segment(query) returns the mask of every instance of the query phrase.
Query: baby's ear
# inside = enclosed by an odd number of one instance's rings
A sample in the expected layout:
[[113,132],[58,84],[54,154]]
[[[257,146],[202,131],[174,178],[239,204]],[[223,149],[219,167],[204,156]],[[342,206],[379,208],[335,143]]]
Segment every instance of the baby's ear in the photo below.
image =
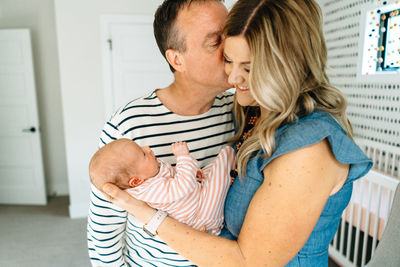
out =
[[135,177],[130,178],[128,182],[131,187],[134,187],[138,186],[143,183],[144,179],[142,178],[137,177],[133,176]]

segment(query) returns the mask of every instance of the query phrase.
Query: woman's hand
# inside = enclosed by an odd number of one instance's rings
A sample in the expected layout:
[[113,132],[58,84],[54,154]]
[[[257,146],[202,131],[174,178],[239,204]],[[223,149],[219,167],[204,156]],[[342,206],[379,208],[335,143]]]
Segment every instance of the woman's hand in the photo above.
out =
[[123,209],[124,209],[129,213],[133,215],[143,223],[147,223],[154,214],[155,214],[156,210],[155,210],[149,206],[144,201],[138,200],[132,196],[127,192],[119,188],[115,185],[111,183],[105,183],[102,188],[104,194],[110,202]]

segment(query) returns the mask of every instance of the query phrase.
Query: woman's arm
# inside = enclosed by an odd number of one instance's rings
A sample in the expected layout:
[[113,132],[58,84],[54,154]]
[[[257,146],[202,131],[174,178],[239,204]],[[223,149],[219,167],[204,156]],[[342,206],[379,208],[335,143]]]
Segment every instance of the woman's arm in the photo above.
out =
[[[158,234],[165,242],[183,256],[201,266],[283,266],[293,258],[305,243],[316,223],[329,196],[335,187],[347,173],[348,165],[341,164],[334,157],[330,149],[328,142],[324,140],[320,143],[291,152],[281,156],[272,161],[264,170],[264,181],[254,196],[247,211],[246,217],[237,241],[233,241],[201,232],[195,230],[170,218],[166,219],[159,227]],[[111,187],[110,195],[114,197],[114,203],[134,214],[140,220],[147,222],[154,213],[153,209],[148,209],[143,203],[139,203],[114,187]]]

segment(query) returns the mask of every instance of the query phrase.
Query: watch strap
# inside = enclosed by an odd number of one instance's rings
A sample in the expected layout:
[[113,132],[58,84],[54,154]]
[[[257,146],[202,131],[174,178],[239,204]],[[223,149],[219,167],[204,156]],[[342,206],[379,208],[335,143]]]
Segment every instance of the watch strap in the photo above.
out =
[[152,237],[154,237],[156,234],[157,236],[157,230],[159,226],[162,222],[168,215],[168,213],[164,211],[158,210],[153,216],[147,224],[143,225],[143,231],[145,232]]

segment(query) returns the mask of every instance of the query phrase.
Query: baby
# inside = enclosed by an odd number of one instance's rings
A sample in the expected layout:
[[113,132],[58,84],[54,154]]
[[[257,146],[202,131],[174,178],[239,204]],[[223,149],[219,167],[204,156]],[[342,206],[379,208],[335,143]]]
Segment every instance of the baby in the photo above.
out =
[[223,148],[213,162],[208,165],[201,170],[197,161],[189,153],[188,145],[184,142],[178,142],[171,145],[172,151],[176,158],[176,168],[156,158],[150,147],[140,147],[135,142],[128,139],[119,139],[104,146],[95,153],[90,163],[89,170],[91,181],[100,191],[106,182],[112,183],[127,191],[136,198],[144,201],[154,208],[165,211],[172,217],[198,230],[205,231],[218,235],[223,225],[223,211],[225,199],[231,181],[230,172],[234,167],[234,150],[228,146]]

